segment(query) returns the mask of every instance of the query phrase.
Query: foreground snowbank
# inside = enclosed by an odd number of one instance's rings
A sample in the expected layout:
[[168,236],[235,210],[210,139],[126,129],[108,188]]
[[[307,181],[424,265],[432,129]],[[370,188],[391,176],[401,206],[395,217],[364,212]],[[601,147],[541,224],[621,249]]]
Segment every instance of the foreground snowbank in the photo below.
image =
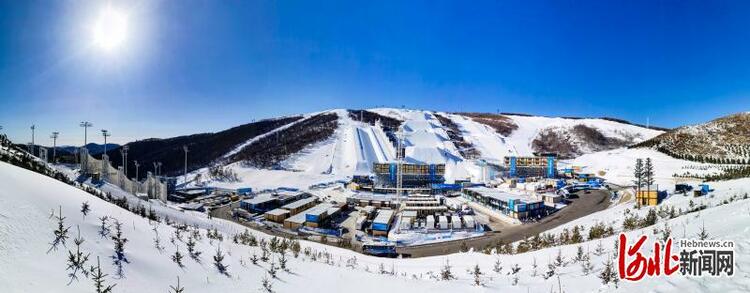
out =
[[[175,229],[162,224],[156,228],[166,249],[161,254],[153,247],[154,225],[144,219],[77,189],[38,174],[0,163],[0,280],[4,292],[91,292],[93,288],[90,280],[84,278],[69,285],[65,269],[67,248],[47,253],[56,223],[49,215],[60,206],[66,219],[66,225],[79,225],[86,241],[82,247],[94,257],[100,256],[106,272],[113,277],[113,267],[107,258],[112,254],[112,240],[97,237],[98,217],[111,216],[123,223],[125,237],[129,239],[125,251],[130,263],[125,265],[125,278],[108,280],[118,283],[115,292],[163,292],[180,276],[181,284],[190,292],[257,291],[268,267],[268,263],[251,264],[248,259],[252,253],[260,254],[260,248],[231,244],[230,234],[245,230],[241,226],[221,220],[185,217],[187,224],[213,225],[226,234],[223,242],[209,241],[204,237],[196,246],[204,252],[201,265],[188,258],[184,260],[186,267],[181,269],[169,259],[176,247],[168,241]],[[416,259],[383,259],[365,256],[350,251],[303,241],[302,247],[332,253],[328,264],[304,256],[288,261],[293,273],[279,273],[279,279],[273,281],[276,292],[463,292],[467,291],[490,292],[546,292],[559,289],[556,277],[546,280],[541,277],[549,260],[557,254],[558,247],[523,254],[494,256],[477,253],[468,253]],[[642,282],[621,284],[619,291],[636,292],[650,291],[655,292],[745,292],[750,286],[748,275],[750,266],[750,200],[741,200],[668,221],[674,227],[684,227],[685,235],[695,235],[703,222],[714,239],[736,240],[736,277],[729,279],[671,277],[649,279]],[[596,270],[587,276],[583,274],[579,264],[568,264],[556,270],[564,292],[616,291],[613,286],[602,286],[597,276],[605,255],[591,257]],[[229,265],[230,278],[219,274],[213,266],[211,258],[217,246],[228,254],[225,263]],[[437,281],[428,279],[431,272],[436,275],[447,259],[458,279],[453,281]],[[473,279],[466,269],[479,265],[485,275],[486,287],[472,287]],[[518,286],[512,285],[512,277],[506,274],[515,263],[520,266]],[[92,212],[84,219],[78,209],[84,200],[90,203]],[[569,260],[574,255],[576,245],[561,246],[562,254]],[[493,263],[499,258],[503,267],[501,274],[492,272]],[[651,234],[651,227],[627,233],[632,237],[642,233]],[[393,268],[395,276],[377,273],[381,263],[388,272]],[[605,249],[611,249],[614,238],[602,239]],[[598,240],[582,244],[585,249],[593,250]],[[538,276],[532,276],[532,263],[535,259],[538,266]],[[357,261],[353,268],[347,267],[347,261],[356,256]],[[184,254],[186,247],[177,241]]]

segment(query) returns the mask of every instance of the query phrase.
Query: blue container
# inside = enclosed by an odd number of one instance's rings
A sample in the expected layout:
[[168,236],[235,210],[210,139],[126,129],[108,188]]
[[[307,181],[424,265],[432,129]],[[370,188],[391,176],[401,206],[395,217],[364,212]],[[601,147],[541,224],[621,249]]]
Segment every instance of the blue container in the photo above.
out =
[[372,225],[372,229],[374,230],[383,231],[388,231],[388,225],[383,223],[373,223]]
[[318,222],[319,216],[317,215],[310,214],[306,214],[305,217],[306,221],[309,222]]

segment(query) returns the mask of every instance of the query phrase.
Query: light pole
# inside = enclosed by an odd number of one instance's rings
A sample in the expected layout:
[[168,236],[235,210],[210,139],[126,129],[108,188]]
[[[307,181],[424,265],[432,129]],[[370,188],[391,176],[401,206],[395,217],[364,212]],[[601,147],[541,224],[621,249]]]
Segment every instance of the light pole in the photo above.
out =
[[127,156],[129,148],[129,146],[125,145],[126,146],[122,146],[121,150],[120,150],[122,158],[123,163],[123,167],[126,178],[128,173],[127,168]]
[[102,129],[101,132],[104,138],[104,153],[102,154],[106,155],[107,153],[107,137],[111,136],[111,135],[108,130]]
[[35,147],[34,148],[35,140],[35,125],[31,125],[30,130],[31,128],[32,133],[31,150],[30,150],[32,155],[35,155],[35,151],[34,153]]
[[80,123],[79,126],[84,128],[84,145],[82,146],[86,147],[87,143],[87,129],[88,127],[92,127],[93,125],[92,123],[87,121],[84,121]]
[[52,140],[53,138],[53,155],[52,162],[55,162],[56,154],[56,141],[59,135],[59,132],[53,132],[51,135]]
[[185,157],[184,174],[184,181],[186,185],[187,183],[187,172],[188,154],[189,151],[187,145],[184,145],[183,148]]
[[138,162],[139,161],[134,161],[134,165],[136,169],[135,180],[138,181],[139,181],[138,174],[139,176],[139,166],[140,166]]

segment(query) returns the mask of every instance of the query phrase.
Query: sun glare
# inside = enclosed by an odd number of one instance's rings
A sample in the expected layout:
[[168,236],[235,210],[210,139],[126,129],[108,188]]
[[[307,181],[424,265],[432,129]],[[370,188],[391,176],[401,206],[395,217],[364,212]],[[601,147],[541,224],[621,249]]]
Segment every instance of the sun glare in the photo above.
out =
[[106,51],[113,51],[122,47],[127,40],[128,34],[128,20],[127,15],[123,12],[110,7],[105,7],[100,13],[94,23],[92,29],[92,36],[94,45],[99,48]]

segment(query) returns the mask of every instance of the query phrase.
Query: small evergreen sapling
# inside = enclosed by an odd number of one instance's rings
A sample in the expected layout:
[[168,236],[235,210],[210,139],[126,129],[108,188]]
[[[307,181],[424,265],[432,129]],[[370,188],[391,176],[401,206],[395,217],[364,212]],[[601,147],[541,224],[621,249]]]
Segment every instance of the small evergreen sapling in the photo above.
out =
[[122,229],[122,225],[116,218],[114,222],[115,229],[115,233],[110,237],[113,241],[114,245],[114,255],[112,256],[113,262],[117,268],[117,276],[121,278],[124,276],[123,267],[123,263],[129,263],[125,255],[125,245],[129,240],[123,236]]
[[451,280],[455,279],[455,277],[452,272],[451,269],[451,267],[449,263],[449,260],[446,259],[446,261],[444,265],[441,270],[440,275],[442,280]]
[[80,272],[85,276],[83,277],[88,277],[88,272],[85,267],[87,261],[91,253],[84,254],[81,250],[81,246],[85,241],[80,234],[80,229],[78,226],[78,236],[74,239],[75,251],[69,250],[67,269],[65,270],[70,271],[68,275],[70,278],[69,285],[74,280],[78,280],[78,272]]
[[53,231],[54,237],[53,241],[50,243],[51,247],[48,251],[57,250],[57,246],[61,243],[64,247],[67,239],[69,238],[68,233],[70,227],[65,227],[64,221],[66,217],[63,217],[61,211],[61,205],[59,208],[59,214],[55,218],[58,222],[58,228]]
[[499,258],[497,258],[494,263],[493,268],[493,272],[500,274],[502,270],[501,262]]
[[171,286],[170,284],[170,293],[184,293],[184,287],[181,287],[180,284],[179,275],[177,278],[177,283],[175,286]]
[[101,269],[99,257],[97,255],[97,263],[96,267],[92,266],[90,269],[91,271],[92,279],[94,282],[96,293],[111,293],[113,288],[117,284],[106,285],[105,280],[108,275],[103,273]]
[[268,293],[274,293],[273,289],[273,285],[271,281],[268,277],[269,276],[264,276],[262,279],[262,291]]
[[99,235],[103,238],[108,237],[111,231],[109,226],[108,221],[109,218],[107,216],[103,216],[99,218],[100,222],[100,224]]
[[471,273],[473,275],[474,281],[474,285],[477,286],[484,286],[484,283],[482,275],[483,275],[478,264],[476,264]]
[[184,265],[182,261],[183,257],[179,250],[179,245],[175,244],[176,249],[175,253],[171,256],[172,261],[176,263],[180,268],[184,268]]
[[88,214],[90,211],[90,206],[88,202],[89,201],[86,201],[82,203],[81,210],[82,215],[83,213],[83,217],[85,220],[85,218]]
[[215,255],[213,256],[214,264],[217,269],[220,273],[228,276],[228,265],[223,264],[224,257],[225,257],[223,253],[219,247],[217,247],[217,250]]
[[701,229],[698,235],[698,238],[701,240],[705,240],[709,238],[710,237],[705,227],[705,222],[703,222]]

